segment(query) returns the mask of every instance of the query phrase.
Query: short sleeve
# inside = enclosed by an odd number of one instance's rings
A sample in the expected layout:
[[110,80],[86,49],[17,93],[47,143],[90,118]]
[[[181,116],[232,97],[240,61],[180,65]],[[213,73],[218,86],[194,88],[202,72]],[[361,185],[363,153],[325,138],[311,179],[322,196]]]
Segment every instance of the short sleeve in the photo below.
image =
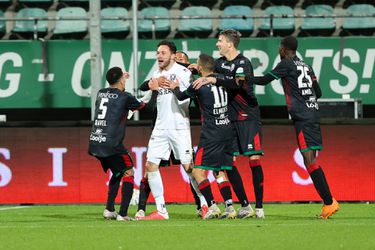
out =
[[186,67],[182,68],[178,77],[180,88],[181,91],[185,91],[190,85],[191,73]]
[[277,80],[281,78],[286,76],[288,73],[288,61],[284,59],[285,60],[280,61],[274,69],[269,72],[268,73],[277,79]]
[[130,94],[127,94],[127,97],[126,108],[133,111],[141,109],[145,106],[145,103],[137,99],[137,98]]

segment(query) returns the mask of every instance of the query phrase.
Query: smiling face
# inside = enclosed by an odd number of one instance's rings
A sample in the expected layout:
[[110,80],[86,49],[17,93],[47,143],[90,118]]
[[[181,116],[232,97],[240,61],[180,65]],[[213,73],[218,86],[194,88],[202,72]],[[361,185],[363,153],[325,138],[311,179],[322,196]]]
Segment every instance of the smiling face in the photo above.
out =
[[229,42],[227,38],[225,36],[221,35],[220,35],[216,44],[217,47],[221,56],[226,56],[228,53],[231,47],[233,47],[233,43]]
[[158,65],[160,70],[164,70],[169,69],[170,66],[172,66],[175,60],[175,54],[172,53],[170,49],[167,45],[160,45],[157,50],[157,55]]

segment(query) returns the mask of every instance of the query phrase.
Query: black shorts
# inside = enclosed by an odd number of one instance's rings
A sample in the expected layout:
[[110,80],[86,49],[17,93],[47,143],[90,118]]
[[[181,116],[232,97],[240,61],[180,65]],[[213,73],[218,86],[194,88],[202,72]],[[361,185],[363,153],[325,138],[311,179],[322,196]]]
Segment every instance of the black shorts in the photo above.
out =
[[217,141],[201,139],[199,143],[195,158],[194,168],[198,168],[208,170],[218,171],[225,170],[232,170],[233,159],[232,140],[221,141]]
[[234,130],[233,147],[233,156],[242,155],[248,156],[255,155],[263,155],[264,153],[261,146],[262,134],[260,119],[255,120],[248,120],[231,122]]
[[109,168],[114,176],[122,176],[126,171],[134,167],[133,161],[129,153],[125,153],[125,154],[114,155],[107,157],[96,157],[101,163],[104,172],[107,172]]
[[322,144],[322,139],[319,120],[311,119],[309,120],[300,120],[294,121],[293,120],[296,133],[298,145],[301,152],[304,152],[310,150],[321,150],[323,149]]

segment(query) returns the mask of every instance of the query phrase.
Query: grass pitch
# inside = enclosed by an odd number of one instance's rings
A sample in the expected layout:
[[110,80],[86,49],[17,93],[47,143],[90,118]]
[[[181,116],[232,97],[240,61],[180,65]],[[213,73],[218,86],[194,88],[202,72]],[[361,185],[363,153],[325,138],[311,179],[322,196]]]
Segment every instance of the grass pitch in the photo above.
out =
[[[249,249],[375,249],[375,204],[341,204],[341,210],[327,221],[316,219],[316,215],[320,213],[321,205],[315,204],[265,204],[266,219],[222,220],[215,220],[203,221],[195,216],[195,205],[167,205],[170,216],[170,221],[137,221],[127,222],[107,221],[102,218],[103,205],[56,205],[21,207],[0,206],[0,249],[132,249],[136,250],[141,249]],[[136,207],[130,207],[130,214],[134,215]],[[149,205],[148,210],[154,209],[154,205]]]

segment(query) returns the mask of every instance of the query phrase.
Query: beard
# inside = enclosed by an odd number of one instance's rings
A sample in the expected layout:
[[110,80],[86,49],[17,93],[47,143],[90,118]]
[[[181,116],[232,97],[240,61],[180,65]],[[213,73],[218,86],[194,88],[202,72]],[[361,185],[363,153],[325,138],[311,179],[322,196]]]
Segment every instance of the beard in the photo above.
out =
[[169,67],[167,66],[171,63],[171,59],[170,58],[166,60],[164,60],[160,65],[159,63],[159,67],[162,71],[163,70],[167,67]]

